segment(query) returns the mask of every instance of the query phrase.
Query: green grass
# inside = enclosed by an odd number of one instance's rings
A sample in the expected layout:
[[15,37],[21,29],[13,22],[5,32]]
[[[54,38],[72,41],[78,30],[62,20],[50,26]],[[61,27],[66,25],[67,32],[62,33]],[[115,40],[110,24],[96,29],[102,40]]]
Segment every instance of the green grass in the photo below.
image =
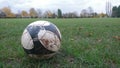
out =
[[28,56],[27,56],[22,48],[21,41],[21,36],[24,29],[28,24],[39,19],[0,19],[0,68],[119,68],[120,66],[120,18],[83,18],[79,19],[43,19],[52,22],[57,25],[58,28],[60,29],[62,36],[61,48],[57,54],[52,58],[48,60],[37,60],[28,58]]

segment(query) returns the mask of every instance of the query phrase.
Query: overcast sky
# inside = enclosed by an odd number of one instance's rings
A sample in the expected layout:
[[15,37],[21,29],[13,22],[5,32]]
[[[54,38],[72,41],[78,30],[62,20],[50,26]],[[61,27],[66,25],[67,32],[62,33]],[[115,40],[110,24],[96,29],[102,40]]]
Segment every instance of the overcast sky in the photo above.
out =
[[[63,13],[67,12],[71,12],[76,11],[79,13],[80,13],[82,9],[87,9],[88,7],[92,7],[94,11],[99,13],[104,12],[105,14],[105,9],[106,1],[109,1],[107,0],[0,0],[0,8],[1,10],[4,6],[5,7],[9,6],[12,10],[13,12],[17,12],[21,10],[25,10],[27,11],[31,8],[33,8],[38,9],[38,8],[42,10],[50,10],[54,12],[56,12],[58,8],[62,10]],[[120,5],[120,0],[108,0],[111,2],[112,6],[116,6]]]

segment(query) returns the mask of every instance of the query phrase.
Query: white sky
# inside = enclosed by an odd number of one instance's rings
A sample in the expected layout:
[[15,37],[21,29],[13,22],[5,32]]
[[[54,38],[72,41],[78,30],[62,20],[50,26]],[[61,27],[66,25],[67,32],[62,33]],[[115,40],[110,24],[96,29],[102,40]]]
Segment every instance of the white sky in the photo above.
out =
[[[4,7],[8,7],[9,6],[12,10],[12,11],[17,13],[18,11],[23,10],[29,11],[30,8],[34,8],[44,10],[50,10],[55,12],[55,10],[56,12],[58,8],[62,10],[63,13],[67,12],[71,12],[78,11],[76,12],[80,13],[82,9],[87,9],[88,7],[92,7],[94,11],[99,13],[104,12],[105,14],[105,11],[106,1],[109,1],[107,0],[0,0],[0,9]],[[116,6],[120,5],[120,0],[109,0],[111,2],[112,6]]]

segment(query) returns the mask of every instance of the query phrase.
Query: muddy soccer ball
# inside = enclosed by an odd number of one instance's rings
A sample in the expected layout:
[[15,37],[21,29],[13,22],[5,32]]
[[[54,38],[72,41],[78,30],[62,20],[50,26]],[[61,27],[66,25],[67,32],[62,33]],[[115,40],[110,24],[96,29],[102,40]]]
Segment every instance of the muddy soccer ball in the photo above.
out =
[[61,35],[60,31],[59,30],[55,24],[54,26],[54,24],[47,21],[37,21],[33,22],[27,26],[23,32],[21,39],[21,43],[25,52],[31,57],[34,58],[42,59],[46,59],[50,58],[60,49]]

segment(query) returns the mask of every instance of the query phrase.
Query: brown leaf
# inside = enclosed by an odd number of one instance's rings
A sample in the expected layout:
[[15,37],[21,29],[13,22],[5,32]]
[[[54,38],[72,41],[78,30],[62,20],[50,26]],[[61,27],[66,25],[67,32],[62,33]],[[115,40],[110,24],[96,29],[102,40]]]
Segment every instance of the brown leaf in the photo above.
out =
[[87,32],[89,33],[86,33],[88,37],[90,37],[94,34],[91,32]]
[[79,27],[78,30],[84,29],[83,28],[83,27]]
[[98,43],[102,41],[102,39],[97,39],[97,41]]
[[120,36],[113,36],[114,39],[119,40],[120,40]]

